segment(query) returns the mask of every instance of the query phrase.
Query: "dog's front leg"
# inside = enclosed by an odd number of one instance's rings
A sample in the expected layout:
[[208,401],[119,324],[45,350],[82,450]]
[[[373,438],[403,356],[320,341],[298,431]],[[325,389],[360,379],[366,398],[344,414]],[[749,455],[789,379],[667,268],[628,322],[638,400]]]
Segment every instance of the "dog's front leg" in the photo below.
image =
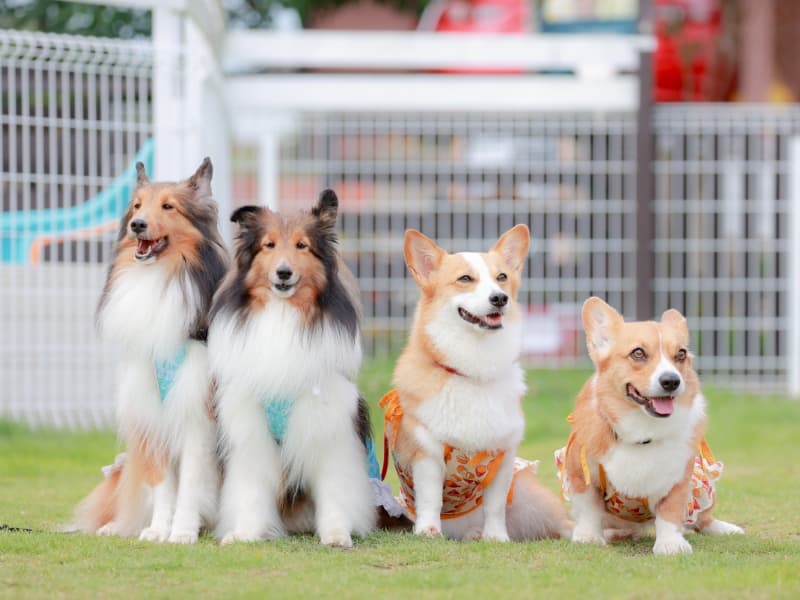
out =
[[574,451],[567,454],[564,475],[567,479],[572,511],[575,522],[572,534],[573,542],[603,545],[607,543],[603,530],[603,523],[605,515],[605,509],[604,500],[599,489],[586,479],[579,451]]
[[444,463],[441,457],[435,458],[431,456],[423,456],[412,464],[412,474],[415,491],[416,517],[414,528],[414,534],[432,537],[441,535],[441,515],[443,500],[444,476]]
[[225,444],[224,451],[226,456],[224,480],[221,493],[219,519],[215,535],[220,538],[223,545],[238,542],[251,542],[282,537],[285,531],[278,509],[278,499],[281,486],[282,466],[279,448],[269,431],[263,405],[246,390],[235,390],[221,389],[217,398],[219,422]]
[[653,549],[654,554],[661,555],[669,555],[681,553],[692,553],[692,548],[688,541],[683,537],[684,525],[690,491],[691,475],[694,463],[694,457],[692,457],[687,465],[683,479],[675,485],[665,497],[657,502],[655,510],[655,521],[656,539]]
[[140,535],[141,540],[148,541],[165,542],[169,536],[176,497],[176,479],[174,466],[169,464],[165,467],[163,479],[153,487],[153,514],[150,526],[143,530]]
[[203,515],[211,524],[216,517],[219,476],[216,458],[216,441],[213,421],[201,415],[202,422],[191,423],[191,431],[187,431],[183,449],[181,454],[176,508],[171,531],[168,541],[174,543],[190,544],[197,541]]
[[496,474],[484,491],[483,500],[484,522],[482,540],[509,542],[506,522],[507,504],[508,493],[513,476],[514,453],[506,452]]
[[572,542],[606,545],[603,529],[603,521],[605,514],[603,499],[598,489],[592,486],[588,486],[581,492],[574,491],[571,495],[572,512],[575,519],[575,524],[572,535]]

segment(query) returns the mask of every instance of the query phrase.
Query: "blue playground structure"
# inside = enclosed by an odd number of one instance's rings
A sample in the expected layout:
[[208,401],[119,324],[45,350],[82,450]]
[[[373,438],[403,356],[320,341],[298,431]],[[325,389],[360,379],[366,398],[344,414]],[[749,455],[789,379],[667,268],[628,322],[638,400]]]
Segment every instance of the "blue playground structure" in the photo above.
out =
[[72,239],[91,237],[102,231],[115,229],[120,218],[129,202],[135,187],[137,174],[135,166],[137,162],[143,162],[148,172],[153,172],[154,142],[151,137],[145,141],[123,173],[108,186],[93,197],[79,205],[67,207],[24,211],[15,211],[0,213],[0,263],[21,264],[35,263],[39,261],[38,249],[44,245]]

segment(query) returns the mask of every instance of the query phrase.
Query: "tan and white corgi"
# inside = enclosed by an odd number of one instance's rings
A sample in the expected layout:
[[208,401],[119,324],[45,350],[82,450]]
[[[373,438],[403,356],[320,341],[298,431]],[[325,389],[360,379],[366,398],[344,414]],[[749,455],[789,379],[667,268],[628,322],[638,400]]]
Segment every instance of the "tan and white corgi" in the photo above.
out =
[[571,526],[562,503],[535,479],[535,464],[516,459],[516,451],[525,431],[521,400],[525,392],[524,373],[518,363],[521,348],[522,318],[516,299],[529,247],[529,230],[519,224],[504,234],[488,253],[447,253],[424,235],[412,229],[406,232],[404,250],[406,263],[421,291],[410,339],[397,364],[393,381],[396,388],[382,399],[387,439],[401,483],[401,498],[418,534],[458,539],[515,540],[570,536]]
[[599,298],[592,297],[583,304],[582,315],[589,354],[597,369],[578,395],[574,412],[569,416],[573,431],[566,446],[555,453],[564,496],[571,500],[575,523],[572,541],[605,544],[603,526],[625,528],[655,522],[656,539],[653,550],[655,554],[689,553],[693,549],[683,536],[686,527],[711,535],[743,533],[740,527],[713,518],[711,512],[715,502],[714,484],[721,474],[722,464],[715,461],[704,439],[706,425],[705,402],[688,348],[689,334],[686,319],[674,308],[664,312],[659,322],[625,322],[620,314]]

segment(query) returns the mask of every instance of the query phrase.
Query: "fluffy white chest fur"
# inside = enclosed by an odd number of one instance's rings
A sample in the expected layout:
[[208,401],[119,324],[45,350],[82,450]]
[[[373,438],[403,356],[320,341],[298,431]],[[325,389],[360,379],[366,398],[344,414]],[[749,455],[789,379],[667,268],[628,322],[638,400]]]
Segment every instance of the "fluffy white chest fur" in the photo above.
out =
[[173,277],[168,277],[164,269],[157,264],[138,265],[134,264],[118,274],[99,316],[101,335],[136,354],[152,358],[168,359],[185,343],[198,310],[198,298],[195,290],[188,277],[182,282]]
[[502,330],[487,332],[465,327],[453,307],[445,307],[433,322],[426,327],[426,331],[435,345],[446,358],[446,365],[465,375],[452,375],[439,393],[423,401],[417,409],[417,416],[439,443],[445,442],[467,451],[516,448],[523,435],[524,423],[520,403],[526,389],[523,372],[517,362],[521,341],[521,328],[518,321],[508,320]]
[[351,380],[355,378],[361,361],[360,339],[352,340],[343,332],[324,323],[310,330],[302,324],[299,312],[286,301],[271,301],[265,309],[254,314],[242,323],[228,313],[215,320],[209,333],[209,352],[212,368],[219,379],[220,386],[232,386],[260,397],[264,395],[285,398],[295,398],[315,389],[330,373],[338,373]]
[[[656,419],[639,410],[632,411],[616,424],[614,428],[620,441],[600,460],[608,478],[617,490],[628,496],[649,498],[657,501],[664,497],[674,485],[683,478],[687,461],[699,451],[691,443],[697,423],[705,415],[705,398],[699,393],[690,408],[676,406],[674,413],[668,419]],[[647,439],[651,442],[642,445]]]
[[454,374],[438,395],[427,399],[419,405],[416,412],[418,418],[439,443],[446,442],[465,451],[472,451],[516,448],[522,438],[524,425],[519,401],[525,392],[522,370],[517,364],[507,366],[506,372],[491,382],[480,382]]

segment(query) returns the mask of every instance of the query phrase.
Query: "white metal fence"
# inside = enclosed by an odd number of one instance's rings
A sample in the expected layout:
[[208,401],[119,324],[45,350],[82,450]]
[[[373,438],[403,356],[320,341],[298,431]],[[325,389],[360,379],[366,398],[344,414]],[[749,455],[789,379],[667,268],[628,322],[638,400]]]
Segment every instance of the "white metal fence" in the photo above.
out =
[[280,207],[286,209],[307,205],[320,188],[328,185],[339,191],[342,205],[342,243],[346,258],[354,265],[366,306],[366,342],[375,353],[399,348],[404,342],[418,291],[405,272],[402,253],[403,233],[408,228],[418,228],[450,250],[487,250],[503,231],[520,222],[530,225],[534,245],[521,300],[529,312],[525,349],[531,363],[575,363],[584,353],[576,319],[582,301],[591,294],[601,295],[627,313],[635,310],[635,166],[636,121],[633,113],[531,113],[503,114],[467,113],[307,113],[296,119],[296,126],[282,136],[279,155]]
[[[719,106],[659,106],[655,116],[655,235],[652,249],[637,246],[637,121],[628,97],[617,110],[546,109],[540,97],[531,110],[444,110],[448,103],[438,97],[435,109],[379,110],[320,109],[318,98],[304,109],[261,114],[233,111],[228,116],[236,145],[231,156],[220,156],[224,143],[214,150],[215,162],[232,163],[233,200],[219,182],[214,187],[223,203],[269,202],[287,210],[309,204],[324,186],[335,187],[341,199],[342,250],[359,278],[366,310],[366,343],[373,354],[397,349],[404,341],[417,290],[405,275],[401,249],[404,229],[417,227],[449,249],[485,249],[512,223],[526,222],[534,238],[521,300],[528,310],[526,353],[531,364],[586,364],[578,317],[580,304],[590,294],[601,295],[629,316],[637,310],[637,259],[655,261],[653,316],[672,305],[689,316],[701,369],[708,378],[784,387],[791,374],[793,308],[791,212],[789,138],[800,133],[800,110]],[[151,137],[155,137],[154,50],[150,42],[119,42],[0,31],[0,249],[0,417],[60,425],[107,425],[112,421],[112,358],[95,336],[93,318],[120,204],[129,200],[133,160],[155,161]],[[173,142],[196,121],[170,125]],[[458,77],[459,85],[484,86],[482,78]],[[210,69],[205,82],[220,76]],[[243,100],[257,107],[256,95]],[[275,85],[289,85],[286,74]]]
[[722,105],[677,105],[658,107],[655,122],[656,157],[655,162],[655,308],[660,311],[672,306],[681,309],[689,318],[693,335],[693,347],[703,371],[730,384],[775,388],[784,387],[798,367],[797,342],[792,333],[792,310],[800,301],[796,291],[796,275],[790,275],[790,265],[799,258],[798,231],[790,231],[790,223],[800,209],[800,197],[790,195],[792,161],[789,152],[791,141],[800,135],[800,107],[777,107]]
[[0,252],[0,416],[30,422],[88,426],[108,425],[113,414],[112,367],[109,350],[99,343],[94,329],[94,311],[103,281],[116,222],[131,193],[123,177],[135,155],[146,146],[152,133],[151,101],[152,57],[151,44],[0,31]]

